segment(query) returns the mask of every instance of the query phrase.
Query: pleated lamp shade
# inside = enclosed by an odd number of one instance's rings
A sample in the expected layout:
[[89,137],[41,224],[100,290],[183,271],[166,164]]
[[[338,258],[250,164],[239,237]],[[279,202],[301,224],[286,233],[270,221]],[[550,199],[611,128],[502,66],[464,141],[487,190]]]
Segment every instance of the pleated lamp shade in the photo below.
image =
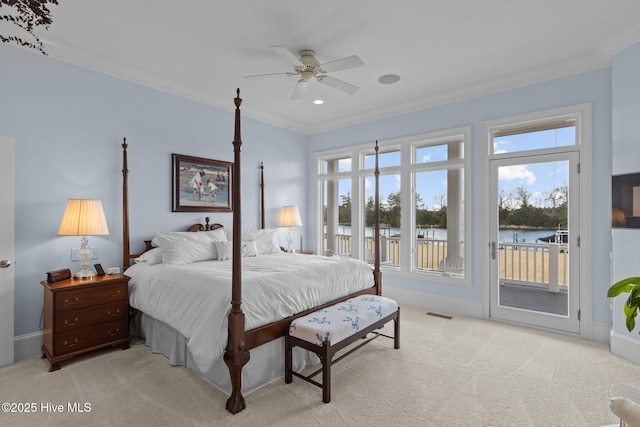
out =
[[281,227],[298,227],[302,226],[301,218],[297,206],[285,206],[281,209],[279,221]]
[[67,205],[66,209],[59,227],[58,235],[67,236],[80,236],[103,235],[108,235],[109,232],[101,201],[99,200],[77,199],[69,199]]

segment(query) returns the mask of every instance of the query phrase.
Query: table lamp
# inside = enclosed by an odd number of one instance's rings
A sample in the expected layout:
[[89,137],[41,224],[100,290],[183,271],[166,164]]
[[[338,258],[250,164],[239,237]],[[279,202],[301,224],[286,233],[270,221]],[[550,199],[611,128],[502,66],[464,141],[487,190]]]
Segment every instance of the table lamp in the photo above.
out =
[[279,220],[280,226],[289,228],[288,237],[288,252],[293,252],[292,245],[292,227],[298,227],[302,226],[302,224],[299,212],[297,206],[283,206],[280,212],[280,216]]
[[79,257],[82,270],[74,275],[82,279],[93,277],[94,271],[89,269],[91,252],[86,235],[108,235],[109,233],[101,201],[99,200],[77,199],[69,199],[58,231],[58,235],[65,236],[82,236]]

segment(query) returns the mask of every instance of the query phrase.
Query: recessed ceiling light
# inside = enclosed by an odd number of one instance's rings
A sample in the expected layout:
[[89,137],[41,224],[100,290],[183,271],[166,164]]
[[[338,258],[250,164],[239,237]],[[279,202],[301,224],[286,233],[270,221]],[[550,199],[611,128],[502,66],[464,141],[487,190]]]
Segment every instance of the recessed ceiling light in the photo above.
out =
[[312,102],[317,105],[321,105],[325,102],[321,99],[317,99]]
[[382,76],[378,78],[378,82],[382,84],[393,84],[399,81],[400,80],[400,76],[393,74],[388,74]]

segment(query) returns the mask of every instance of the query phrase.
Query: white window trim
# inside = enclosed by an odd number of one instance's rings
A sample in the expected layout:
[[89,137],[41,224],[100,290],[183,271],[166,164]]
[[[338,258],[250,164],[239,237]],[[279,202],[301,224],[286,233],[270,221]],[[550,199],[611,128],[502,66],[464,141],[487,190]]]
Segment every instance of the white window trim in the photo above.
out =
[[[402,239],[400,268],[381,266],[383,270],[396,276],[425,280],[437,283],[471,286],[472,248],[471,193],[471,125],[454,128],[379,141],[379,152],[383,153],[388,151],[399,150],[401,154],[401,165],[381,168],[380,175],[400,174],[402,198],[401,202],[402,218],[400,231],[402,236],[413,236],[412,225],[415,221],[415,198],[416,190],[413,175],[416,171],[438,170],[456,168],[464,168],[465,213],[464,211],[465,273],[464,278],[452,277],[435,272],[413,270],[413,255],[416,248],[414,239]],[[362,234],[364,214],[361,204],[364,177],[370,176],[373,169],[364,169],[364,156],[376,153],[372,143],[323,151],[315,153],[316,174],[315,217],[316,252],[320,253],[323,248],[322,215],[323,202],[322,198],[323,180],[351,179],[352,187],[351,195],[352,199],[352,256],[359,258],[362,251]],[[439,142],[445,142],[458,137],[464,142],[463,159],[456,159],[438,162],[415,163],[414,154],[416,146],[433,142],[434,146]],[[351,172],[322,173],[322,161],[351,156]]]

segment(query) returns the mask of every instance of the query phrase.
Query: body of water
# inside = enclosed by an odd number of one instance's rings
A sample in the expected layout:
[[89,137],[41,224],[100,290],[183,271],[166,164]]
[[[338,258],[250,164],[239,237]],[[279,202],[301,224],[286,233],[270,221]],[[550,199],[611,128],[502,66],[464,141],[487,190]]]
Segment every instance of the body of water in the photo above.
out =
[[[533,243],[537,243],[539,238],[543,238],[555,235],[555,230],[505,229],[504,229],[499,231],[499,242],[510,242]],[[426,228],[418,230],[418,234],[423,236],[428,239],[443,240],[447,240],[447,230],[438,228]],[[381,227],[381,233],[387,236],[400,236],[400,228],[387,228]],[[351,226],[338,226],[338,234],[342,234],[351,235]],[[366,236],[373,236],[373,227],[366,227]]]

